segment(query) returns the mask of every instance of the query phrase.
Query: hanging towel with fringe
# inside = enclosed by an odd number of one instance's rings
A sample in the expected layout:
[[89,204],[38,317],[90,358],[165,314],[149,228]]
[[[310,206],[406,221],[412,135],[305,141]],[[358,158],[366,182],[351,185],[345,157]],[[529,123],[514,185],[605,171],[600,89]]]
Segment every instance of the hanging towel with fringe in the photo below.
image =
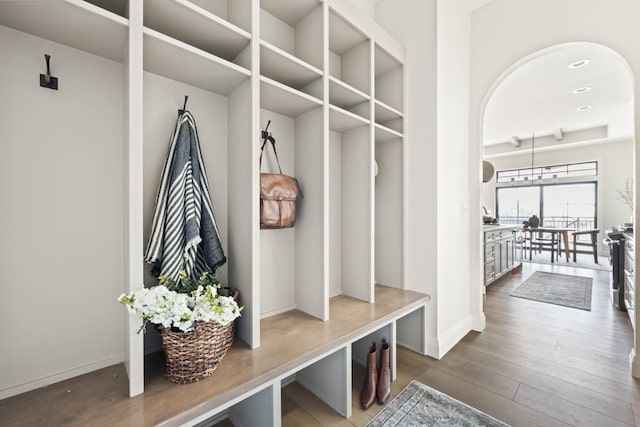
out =
[[205,271],[213,272],[225,263],[226,259],[220,240],[219,232],[216,223],[206,174],[194,118],[189,111],[181,111],[171,139],[168,156],[164,166],[160,185],[157,196],[151,231],[144,258],[145,262],[153,264],[152,274],[170,277],[177,281],[181,270],[185,270],[188,276],[195,280]]

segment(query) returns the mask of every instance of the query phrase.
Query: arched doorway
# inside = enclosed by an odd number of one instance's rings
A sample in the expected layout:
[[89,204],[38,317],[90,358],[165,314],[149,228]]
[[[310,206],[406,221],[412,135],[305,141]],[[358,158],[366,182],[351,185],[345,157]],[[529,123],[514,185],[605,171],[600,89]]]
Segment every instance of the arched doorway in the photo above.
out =
[[[562,150],[578,150],[582,147],[600,147],[605,150],[614,143],[627,144],[628,152],[621,158],[628,163],[622,183],[604,179],[599,191],[600,199],[607,199],[608,210],[602,202],[597,210],[601,229],[627,221],[631,212],[623,212],[623,205],[611,206],[616,196],[615,189],[624,186],[624,178],[633,178],[635,166],[634,141],[634,89],[633,74],[627,61],[617,52],[602,44],[582,42],[572,42],[555,45],[530,54],[508,67],[493,83],[487,92],[481,105],[479,130],[481,159],[488,151],[490,160],[494,158],[499,170],[509,163],[514,168],[533,168],[533,143],[531,135],[536,134],[535,151],[540,166]],[[495,208],[495,184],[493,190],[494,197],[481,196],[482,205]],[[601,173],[616,174],[610,163]],[[577,160],[588,156],[584,148]],[[515,159],[519,156],[521,161],[505,162],[506,158]],[[485,268],[480,258],[480,272]],[[590,68],[591,73],[579,73]],[[524,82],[529,82],[529,87],[522,87]],[[482,294],[477,297],[482,306]],[[516,186],[523,182],[510,183]]]

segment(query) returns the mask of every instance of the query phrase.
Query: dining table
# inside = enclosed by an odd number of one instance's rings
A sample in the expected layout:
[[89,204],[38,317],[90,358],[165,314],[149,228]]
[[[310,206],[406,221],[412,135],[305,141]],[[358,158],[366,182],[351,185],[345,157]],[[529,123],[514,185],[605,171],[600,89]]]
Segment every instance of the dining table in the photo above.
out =
[[[559,244],[559,238],[561,235],[564,246],[564,250],[567,263],[570,261],[569,233],[577,230],[576,228],[564,227],[552,227],[542,226],[533,228],[529,227],[525,227],[521,230],[526,233],[530,232],[530,241],[533,242],[533,237],[534,233],[547,233],[551,234],[552,249],[551,252],[551,262],[554,263],[554,253],[553,246],[557,240]],[[529,258],[531,261],[533,248],[531,245]]]

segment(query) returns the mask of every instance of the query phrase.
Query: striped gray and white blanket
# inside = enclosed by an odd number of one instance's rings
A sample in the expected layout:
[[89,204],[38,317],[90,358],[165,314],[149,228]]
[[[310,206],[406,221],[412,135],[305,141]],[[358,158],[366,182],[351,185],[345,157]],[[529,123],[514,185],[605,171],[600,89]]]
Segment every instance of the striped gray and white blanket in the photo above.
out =
[[163,171],[156,202],[151,232],[144,258],[145,262],[154,264],[153,273],[170,277],[177,281],[180,270],[184,269],[189,277],[197,279],[203,271],[214,271],[227,261],[220,240],[219,233],[216,223],[205,169],[194,119],[190,112],[186,111],[179,116],[171,141],[168,155]]

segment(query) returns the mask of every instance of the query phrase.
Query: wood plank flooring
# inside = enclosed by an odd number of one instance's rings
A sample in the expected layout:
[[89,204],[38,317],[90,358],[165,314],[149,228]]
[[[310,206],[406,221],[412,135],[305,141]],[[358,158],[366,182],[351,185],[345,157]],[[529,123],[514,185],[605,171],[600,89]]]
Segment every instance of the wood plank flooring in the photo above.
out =
[[[397,378],[392,387],[393,395],[397,395],[413,378],[515,426],[640,426],[640,381],[630,377],[629,353],[633,345],[633,335],[625,313],[612,308],[610,301],[608,272],[547,265],[525,264],[522,268],[489,286],[485,299],[486,329],[483,333],[471,332],[440,361],[398,348],[398,367]],[[348,420],[339,416],[296,382],[283,388],[283,426],[363,426],[383,407],[376,405],[365,411],[358,406],[359,389],[363,378],[363,370],[354,365],[353,416]],[[536,270],[593,277],[592,311],[585,311],[508,296],[511,292]]]
[[[611,308],[608,272],[529,263],[489,286],[485,299],[486,329],[483,333],[471,332],[443,358],[439,361],[400,348],[397,355],[397,379],[392,385],[392,395],[397,395],[413,378],[515,426],[640,426],[640,381],[632,378],[629,371],[629,353],[633,345],[633,334],[625,313]],[[155,425],[154,420],[169,402],[178,406],[199,396],[208,381],[185,386],[172,386],[160,376],[146,384],[148,392],[133,399],[126,398],[126,375],[121,364],[47,387],[0,401],[0,425]],[[295,381],[282,389],[282,426],[363,426],[383,408],[377,404],[365,411],[359,407],[359,390],[363,382],[364,368],[353,365],[353,415],[345,420]],[[508,295],[536,270],[540,270],[593,277],[592,311],[585,311],[508,296]],[[356,313],[358,320],[366,323],[370,307],[361,310],[351,306],[344,319],[338,316],[340,325]],[[249,370],[254,368],[243,359],[236,364]],[[219,377],[228,374],[237,376],[237,371],[219,370]],[[329,335],[335,332],[330,325],[323,325]],[[234,361],[232,352],[225,357],[226,362]],[[233,426],[228,419],[217,426]],[[252,350],[252,357],[261,356],[261,351]],[[263,351],[273,355],[267,342]]]

